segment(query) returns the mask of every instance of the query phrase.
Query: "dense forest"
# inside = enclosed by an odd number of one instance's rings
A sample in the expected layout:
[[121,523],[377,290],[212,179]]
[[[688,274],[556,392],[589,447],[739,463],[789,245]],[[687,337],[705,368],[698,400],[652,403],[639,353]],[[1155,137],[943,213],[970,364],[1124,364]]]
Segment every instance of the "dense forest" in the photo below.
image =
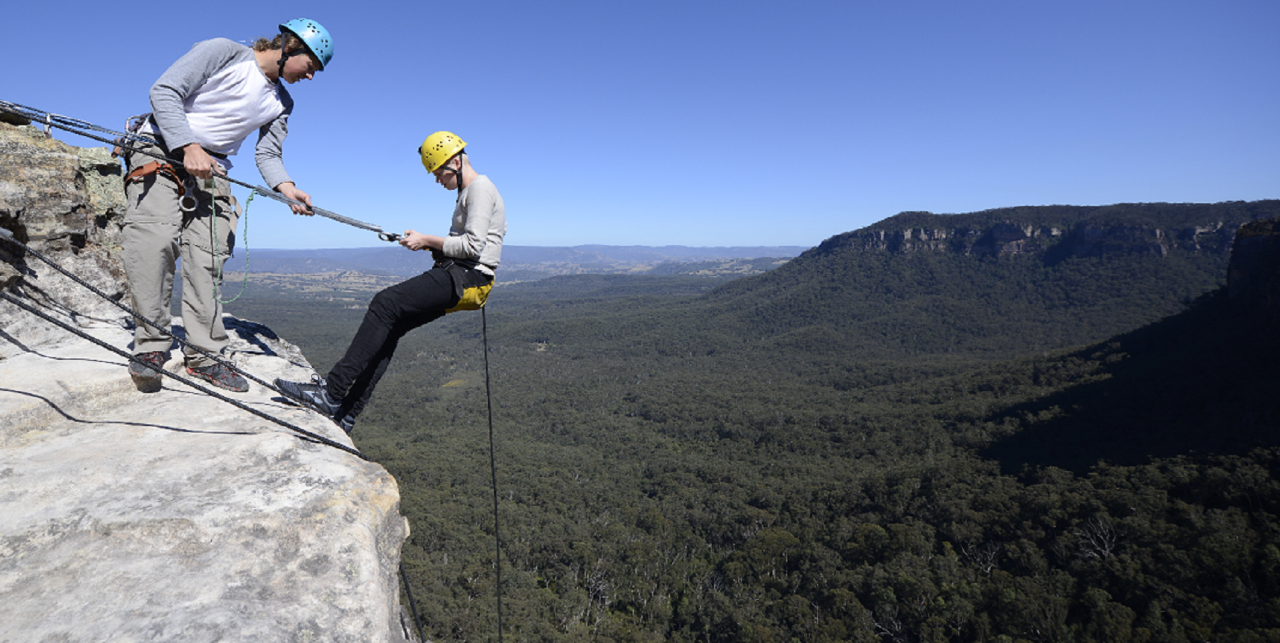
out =
[[[1245,220],[1280,215],[1280,203],[1131,207],[1116,210],[1032,208],[963,215],[906,214],[831,240],[766,274],[730,281],[692,276],[579,275],[497,287],[486,312],[498,474],[505,639],[516,641],[1280,641],[1280,404],[1280,334],[1274,319],[1230,300],[1225,289],[1230,233]],[[412,531],[402,553],[429,639],[440,641],[496,641],[495,557],[481,314],[454,314],[410,335],[354,434],[356,445],[396,476]],[[262,322],[301,347],[322,374],[339,356],[363,315],[359,307],[336,306],[321,293],[251,285],[229,312]],[[941,247],[868,246],[877,230],[972,228],[977,247],[952,232]],[[1062,233],[1027,237],[1016,252],[975,252],[985,233],[1000,225]],[[1159,252],[1151,251],[1151,221],[1169,230]],[[1124,232],[1088,236],[1086,228]]]

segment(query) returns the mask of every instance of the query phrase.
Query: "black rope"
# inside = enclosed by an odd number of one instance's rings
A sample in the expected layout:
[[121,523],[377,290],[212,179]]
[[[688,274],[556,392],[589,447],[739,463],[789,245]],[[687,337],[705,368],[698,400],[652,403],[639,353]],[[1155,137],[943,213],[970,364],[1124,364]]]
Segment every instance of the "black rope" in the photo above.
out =
[[[81,121],[5,101],[0,101],[0,110],[92,139],[109,145],[118,146],[163,161],[172,165],[185,168],[182,163],[165,155],[155,154],[127,144],[125,140],[160,146],[158,142],[148,137],[129,133],[118,132]],[[237,185],[251,189],[264,196],[288,205],[299,205],[317,214],[342,223],[377,233],[380,239],[393,242],[399,239],[399,234],[385,232],[378,226],[344,216],[327,210],[290,199],[268,188],[243,182],[224,175],[218,177]],[[87,133],[93,131],[116,135],[117,139],[111,139]]]
[[501,560],[501,545],[498,508],[499,496],[496,470],[496,466],[491,389],[490,385],[489,354],[487,343],[487,316],[482,305],[482,333],[484,352],[486,395],[488,414],[488,420],[490,451],[491,478],[492,482],[495,542],[496,580],[498,631],[499,643],[503,640],[502,605]]
[[[493,493],[493,508],[496,556],[495,560],[498,630],[499,643],[503,640],[501,564],[501,543],[499,525],[499,494],[497,480],[492,404],[487,338],[487,315],[483,306],[480,308],[482,315],[482,333],[484,353],[486,397],[488,417],[491,480]],[[420,639],[425,641],[421,624],[407,574],[402,559],[400,566],[400,573],[406,589]]]
[[399,567],[400,575],[406,590],[418,636],[420,642],[426,641],[413,594],[411,589],[410,582],[404,567],[403,559],[401,559]]
[[136,320],[176,342],[184,348],[189,348],[233,371],[289,399],[288,395],[275,386],[239,369],[219,356],[203,349],[190,344],[185,340],[174,335],[168,330],[145,318],[129,307],[63,268],[58,264],[32,248],[14,238],[12,231],[0,228],[0,238],[20,247],[65,276],[132,316]]
[[[289,396],[277,387],[247,373],[213,353],[192,345],[183,339],[174,335],[166,328],[161,327],[144,318],[127,306],[115,300],[105,293],[66,270],[47,257],[14,238],[12,231],[0,227],[0,238],[19,246],[70,279],[129,314],[139,321],[185,348],[190,348],[206,357],[276,393],[288,400]],[[367,460],[363,455],[341,444],[311,433],[297,427],[261,413],[236,401],[160,369],[160,372],[223,400],[289,428],[356,455]],[[114,347],[107,346],[99,340],[84,335],[20,303],[19,306],[60,326],[124,356],[131,361],[137,361],[132,355]],[[5,295],[6,300],[14,301],[7,293],[0,293]]]
[[[259,417],[275,423],[299,434],[312,441],[336,448],[368,461],[366,456],[352,448],[274,417],[236,400],[229,398],[179,375],[160,369],[160,374],[174,379],[193,388]],[[90,335],[40,310],[5,291],[0,291],[0,297],[21,308],[67,331],[134,362],[138,361],[133,355],[104,341]]]

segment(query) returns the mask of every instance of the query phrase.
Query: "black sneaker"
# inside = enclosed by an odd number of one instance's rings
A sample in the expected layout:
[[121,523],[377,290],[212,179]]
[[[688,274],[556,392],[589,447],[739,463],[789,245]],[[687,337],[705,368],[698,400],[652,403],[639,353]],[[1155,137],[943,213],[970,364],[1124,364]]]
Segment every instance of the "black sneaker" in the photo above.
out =
[[235,392],[245,392],[249,390],[247,381],[238,374],[218,362],[211,366],[198,368],[187,367],[187,373],[223,389]]
[[161,373],[168,354],[163,351],[154,351],[135,354],[129,364],[128,370],[131,377],[142,379],[158,379],[162,377]]
[[277,378],[274,382],[277,388],[285,395],[287,400],[306,406],[315,410],[330,418],[334,418],[339,410],[340,404],[329,395],[325,380],[313,375],[313,381],[309,383],[284,380]]

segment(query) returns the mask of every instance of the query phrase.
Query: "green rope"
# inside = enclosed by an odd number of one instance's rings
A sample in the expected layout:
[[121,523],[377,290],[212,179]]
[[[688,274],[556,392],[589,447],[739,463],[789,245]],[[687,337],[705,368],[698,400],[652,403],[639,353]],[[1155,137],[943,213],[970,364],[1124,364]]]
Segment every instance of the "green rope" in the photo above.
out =
[[214,292],[215,300],[220,304],[229,304],[239,299],[244,293],[247,287],[248,275],[247,215],[249,206],[257,192],[251,190],[245,204],[242,217],[245,223],[244,233],[245,263],[244,274],[241,288],[238,294],[230,300],[221,300],[220,295],[220,288],[223,276],[223,261],[219,261],[218,255],[220,246],[218,242],[217,229],[217,213],[216,192],[214,186],[214,179],[212,175],[206,182],[211,196],[212,221],[211,230],[211,241],[210,246],[213,251],[212,256],[217,268],[217,277],[214,284]]

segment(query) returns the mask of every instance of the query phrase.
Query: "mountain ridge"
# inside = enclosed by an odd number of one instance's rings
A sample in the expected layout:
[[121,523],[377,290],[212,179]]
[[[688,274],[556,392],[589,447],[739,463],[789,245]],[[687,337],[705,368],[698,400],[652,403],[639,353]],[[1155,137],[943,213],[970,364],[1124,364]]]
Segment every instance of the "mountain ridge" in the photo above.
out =
[[[503,282],[529,281],[566,274],[669,274],[694,273],[757,274],[801,253],[805,248],[794,246],[747,247],[629,246],[584,245],[570,247],[504,246],[500,271]],[[430,268],[430,254],[414,253],[394,245],[362,248],[286,250],[256,248],[236,253],[225,265],[226,272],[242,272],[247,264],[251,273],[294,274],[352,271],[383,275],[414,276]]]
[[1042,252],[1061,246],[1055,258],[1070,256],[1098,256],[1120,252],[1165,254],[1172,248],[1194,251],[1229,252],[1237,228],[1247,221],[1277,217],[1280,212],[1280,199],[1248,202],[1241,201],[1206,204],[1132,203],[1101,206],[1025,206],[995,209],[972,213],[940,215],[927,212],[904,212],[857,230],[835,235],[803,254],[822,254],[844,248],[905,252],[932,250],[970,254],[1001,255]]

